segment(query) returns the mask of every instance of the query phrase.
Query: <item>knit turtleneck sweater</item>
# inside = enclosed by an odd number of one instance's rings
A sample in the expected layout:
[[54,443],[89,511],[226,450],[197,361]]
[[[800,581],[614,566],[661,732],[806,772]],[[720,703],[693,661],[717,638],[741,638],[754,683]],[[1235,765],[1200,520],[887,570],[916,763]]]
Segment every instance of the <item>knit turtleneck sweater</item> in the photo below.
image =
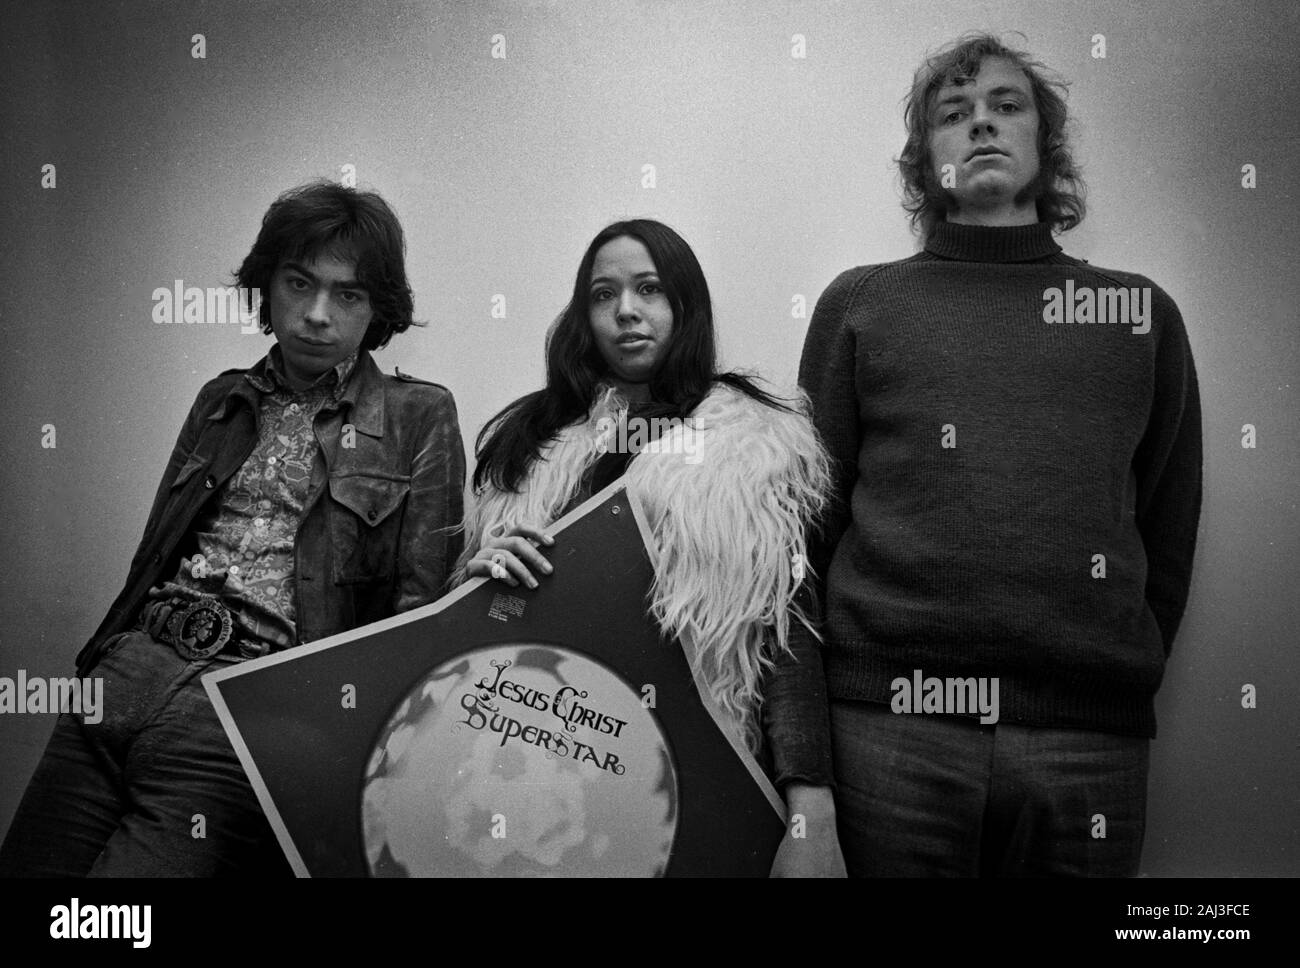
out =
[[1201,500],[1201,419],[1197,381],[1184,324],[1172,299],[1143,276],[1100,269],[1064,255],[1045,224],[997,228],[946,223],[938,225],[921,253],[899,262],[853,269],[836,278],[819,300],[805,343],[799,378],[812,399],[814,420],[833,460],[836,506],[809,552],[824,615],[826,684],[831,698],[890,702],[897,677],[998,677],[1000,722],[1084,728],[1137,736],[1155,736],[1153,700],[1186,603]]

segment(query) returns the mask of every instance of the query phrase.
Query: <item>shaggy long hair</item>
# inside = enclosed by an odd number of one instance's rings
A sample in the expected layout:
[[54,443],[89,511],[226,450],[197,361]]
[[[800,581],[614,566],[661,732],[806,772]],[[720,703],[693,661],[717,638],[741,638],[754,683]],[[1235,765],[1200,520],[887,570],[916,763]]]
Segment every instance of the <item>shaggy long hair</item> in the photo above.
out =
[[561,429],[587,417],[609,372],[592,334],[589,311],[591,273],[598,250],[611,240],[626,236],[640,241],[649,252],[673,312],[673,328],[665,359],[649,384],[653,408],[646,415],[685,418],[701,403],[716,381],[727,384],[771,407],[786,410],[786,406],[739,373],[716,373],[716,348],[710,295],[702,269],[691,248],[679,234],[663,223],[645,218],[615,222],[599,232],[587,248],[577,272],[571,300],[553,324],[546,340],[546,386],[509,404],[486,424],[476,439],[477,464],[472,481],[477,491],[489,483],[498,490],[515,491],[542,449]]
[[1051,224],[1057,233],[1076,227],[1085,215],[1085,188],[1079,168],[1072,156],[1067,135],[1066,83],[1055,76],[1046,66],[988,34],[970,34],[927,57],[915,75],[911,90],[905,101],[904,118],[908,136],[898,162],[902,178],[905,207],[914,228],[927,240],[937,223],[943,222],[954,201],[934,172],[930,148],[931,112],[938,90],[951,81],[975,78],[985,58],[1004,58],[1024,72],[1029,80],[1039,117],[1038,148],[1040,173],[1024,194],[1036,199],[1038,220]]
[[296,187],[280,195],[267,211],[255,243],[236,273],[236,283],[248,293],[248,310],[253,309],[253,292],[263,293],[259,318],[264,333],[272,333],[269,292],[274,272],[286,261],[311,261],[324,254],[355,263],[356,280],[369,296],[374,316],[360,346],[369,351],[385,346],[394,335],[412,326],[413,297],[404,266],[405,244],[402,228],[394,211],[379,195],[323,180]]

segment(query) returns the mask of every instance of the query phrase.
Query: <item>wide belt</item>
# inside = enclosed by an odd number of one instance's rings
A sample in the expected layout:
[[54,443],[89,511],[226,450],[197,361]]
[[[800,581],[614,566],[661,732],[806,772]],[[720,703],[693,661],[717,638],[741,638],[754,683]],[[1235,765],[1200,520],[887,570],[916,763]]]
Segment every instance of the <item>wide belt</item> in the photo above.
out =
[[171,645],[182,658],[192,661],[205,659],[220,655],[229,655],[236,658],[251,658],[264,655],[271,650],[269,644],[249,636],[235,624],[233,613],[220,601],[212,597],[197,600],[173,599],[151,602],[141,610],[140,627],[158,641]]

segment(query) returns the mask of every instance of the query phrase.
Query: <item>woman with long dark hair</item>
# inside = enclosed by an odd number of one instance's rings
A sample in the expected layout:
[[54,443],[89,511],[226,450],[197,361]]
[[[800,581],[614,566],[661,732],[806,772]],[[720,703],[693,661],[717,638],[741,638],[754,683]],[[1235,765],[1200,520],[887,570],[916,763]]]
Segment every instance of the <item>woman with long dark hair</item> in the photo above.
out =
[[[751,752],[772,764],[765,741],[764,686],[778,659],[821,663],[796,597],[801,584],[806,530],[822,509],[829,477],[826,457],[807,416],[805,399],[783,402],[740,373],[718,373],[711,301],[700,262],[680,235],[659,221],[639,219],[613,223],[595,236],[580,263],[571,300],[547,336],[546,386],[515,401],[489,421],[476,440],[475,501],[467,517],[460,578],[485,576],[532,587],[553,569],[540,549],[552,543],[547,526],[624,473],[631,493],[643,504],[659,549],[650,610],[665,632],[695,641],[695,662],[718,709]],[[815,765],[781,756],[775,772],[792,814],[803,813],[812,828],[803,839],[786,836],[774,873],[839,873],[842,869],[831,804],[828,757],[813,756]],[[791,655],[794,640],[804,655]]]

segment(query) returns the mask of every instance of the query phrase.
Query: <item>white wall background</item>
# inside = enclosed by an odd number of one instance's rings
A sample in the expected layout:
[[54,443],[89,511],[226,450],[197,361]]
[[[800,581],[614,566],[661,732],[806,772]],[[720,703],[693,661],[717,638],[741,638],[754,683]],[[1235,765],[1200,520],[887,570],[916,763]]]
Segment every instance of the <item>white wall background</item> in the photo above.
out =
[[[912,253],[892,162],[902,144],[901,100],[923,52],[973,28],[1023,32],[1025,46],[1071,80],[1079,152],[1090,187],[1090,216],[1062,242],[1073,256],[1150,275],[1178,300],[1190,330],[1205,406],[1206,499],[1193,596],[1159,700],[1144,870],[1152,874],[1300,874],[1297,684],[1297,346],[1297,58],[1300,22],[1293,2],[1045,3],[525,2],[107,2],[6,4],[0,154],[2,385],[0,559],[0,675],[63,675],[121,585],[170,446],[199,385],[219,370],[253,363],[270,343],[231,327],[155,326],[150,295],[160,285],[224,285],[251,244],[266,206],[283,189],[350,164],[397,208],[407,232],[417,315],[431,324],[397,338],[379,361],[451,387],[468,443],[493,411],[541,383],[544,329],[564,305],[584,245],[606,221],[639,214],[669,221],[696,247],[714,295],[724,361],[787,384],[794,379],[807,320],[790,316],[794,294],[812,303],[839,270]],[[54,722],[51,716],[0,716],[0,830],[4,829]],[[1238,698],[1243,682],[1258,687],[1259,708],[1243,711]],[[1259,449],[1240,448],[1240,427],[1259,427]],[[41,165],[57,165],[57,189],[40,189]],[[1258,189],[1240,187],[1244,163],[1258,166]],[[39,446],[45,423],[57,426],[57,449]],[[656,165],[657,187],[641,188],[642,165]],[[206,36],[206,59],[190,57],[194,33]],[[491,318],[493,295],[506,296],[507,319]],[[1107,58],[1090,57],[1095,33],[1106,35]],[[493,34],[505,35],[505,60],[490,57]],[[807,58],[791,57],[792,35],[806,37]]]

